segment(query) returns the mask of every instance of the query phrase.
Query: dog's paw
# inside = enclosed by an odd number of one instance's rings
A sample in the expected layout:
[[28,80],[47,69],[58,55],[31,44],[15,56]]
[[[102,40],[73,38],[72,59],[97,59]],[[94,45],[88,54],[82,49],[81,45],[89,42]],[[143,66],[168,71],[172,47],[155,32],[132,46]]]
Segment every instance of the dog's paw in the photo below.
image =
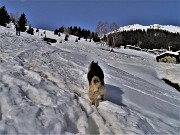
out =
[[102,100],[100,101],[104,101],[105,97],[104,99],[104,95],[101,95],[100,99]]
[[95,105],[95,102],[91,100],[89,100],[89,104],[91,105]]

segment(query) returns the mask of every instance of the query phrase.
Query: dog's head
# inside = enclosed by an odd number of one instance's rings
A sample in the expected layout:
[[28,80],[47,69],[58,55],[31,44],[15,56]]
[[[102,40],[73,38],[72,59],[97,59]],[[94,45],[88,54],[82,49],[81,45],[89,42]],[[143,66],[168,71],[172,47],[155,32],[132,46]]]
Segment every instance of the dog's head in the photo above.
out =
[[99,66],[98,65],[98,61],[96,62],[92,61],[89,65],[88,67],[88,71],[89,71],[95,67]]

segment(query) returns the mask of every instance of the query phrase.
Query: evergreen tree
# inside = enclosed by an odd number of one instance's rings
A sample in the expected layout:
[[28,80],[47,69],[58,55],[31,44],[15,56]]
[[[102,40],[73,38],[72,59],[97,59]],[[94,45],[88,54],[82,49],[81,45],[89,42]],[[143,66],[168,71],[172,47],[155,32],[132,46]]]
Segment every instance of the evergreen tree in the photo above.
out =
[[39,29],[37,27],[36,31],[38,34],[39,37]]
[[91,36],[91,34],[90,30],[87,30],[87,34],[86,32],[88,38],[92,37]]
[[79,39],[78,40],[82,37],[82,34],[80,26],[78,29],[78,35],[77,35]]
[[93,38],[93,41],[96,42],[100,42],[100,38],[99,38],[97,33],[96,32]]
[[6,9],[4,5],[3,7],[0,8],[0,25],[2,26],[6,26],[6,24],[10,22],[10,18],[9,14],[8,14]]
[[95,34],[94,33],[93,31],[91,34],[91,37],[89,38],[93,39]]
[[58,34],[59,38],[61,35],[59,31]]
[[64,27],[62,25],[59,29],[59,32],[64,33]]
[[83,36],[84,38],[85,39],[91,38],[91,40],[94,36],[94,33],[91,33],[91,31],[86,29],[82,29],[81,27],[74,26],[73,28],[72,26],[65,28],[63,26],[61,27],[57,30],[54,31],[54,33],[59,35],[60,36],[58,32],[58,31],[62,33],[73,35],[77,36],[78,38],[79,41]]
[[20,29],[21,32],[25,32],[26,31],[27,21],[25,13],[21,14],[21,15],[18,21],[18,25]]
[[69,28],[69,33],[70,35],[74,35],[74,32],[72,26]]
[[85,35],[85,30],[83,28],[80,32],[82,37],[86,38],[84,37]]
[[56,30],[55,28],[54,35],[58,35],[59,32],[57,28]]
[[36,32],[39,32],[39,29],[37,27]]
[[34,29],[30,26],[28,30],[27,31],[28,34],[34,35]]
[[88,37],[87,30],[84,30],[83,35],[84,39],[87,39]]
[[65,36],[65,39],[63,40],[68,41],[68,37],[69,37],[67,33]]
[[77,36],[78,36],[78,30],[77,26],[74,26],[74,35]]

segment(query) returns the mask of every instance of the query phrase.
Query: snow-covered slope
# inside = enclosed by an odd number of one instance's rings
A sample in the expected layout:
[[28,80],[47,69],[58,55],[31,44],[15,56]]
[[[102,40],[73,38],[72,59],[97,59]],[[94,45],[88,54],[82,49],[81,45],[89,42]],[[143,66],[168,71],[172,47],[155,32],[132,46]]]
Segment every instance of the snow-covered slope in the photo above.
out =
[[[164,30],[174,33],[180,33],[180,27],[171,25],[162,25],[156,24],[148,26],[144,26],[139,24],[133,24],[135,25],[130,25],[122,27],[119,28],[116,32],[126,31],[135,30],[143,30],[147,31],[147,29],[157,29]],[[112,33],[114,32],[109,32]]]
[[[180,131],[180,118],[179,114],[180,110],[180,93],[173,88],[164,83],[161,79],[166,75],[171,76],[179,74],[180,65],[157,63],[152,55],[142,52],[127,50],[117,50],[113,53],[105,50],[94,43],[84,41],[83,39],[76,44],[74,35],[69,37],[69,41],[61,43],[57,43],[49,45],[42,41],[41,35],[44,31],[40,30],[39,37],[37,33],[32,36],[22,32],[20,37],[15,35],[15,29],[0,27],[0,134],[19,134],[23,133],[36,134],[115,134],[178,134]],[[88,64],[93,60],[98,61],[103,70],[105,75],[106,93],[106,101],[101,102],[98,108],[89,105],[87,98],[88,90],[88,83],[86,77]],[[56,36],[50,31],[46,31],[47,37],[55,38],[59,41],[64,39],[64,34],[61,34],[61,37]]]

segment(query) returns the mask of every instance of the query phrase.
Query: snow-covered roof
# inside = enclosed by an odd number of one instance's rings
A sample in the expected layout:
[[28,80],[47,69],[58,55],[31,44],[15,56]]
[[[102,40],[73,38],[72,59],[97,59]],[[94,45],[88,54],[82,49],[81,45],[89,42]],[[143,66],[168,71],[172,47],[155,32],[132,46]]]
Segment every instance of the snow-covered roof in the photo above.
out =
[[167,54],[176,55],[180,55],[178,54],[180,53],[176,52],[167,51],[162,53],[158,56],[161,56]]
[[140,49],[142,48],[131,45],[126,45],[126,47],[137,48],[135,49]]

